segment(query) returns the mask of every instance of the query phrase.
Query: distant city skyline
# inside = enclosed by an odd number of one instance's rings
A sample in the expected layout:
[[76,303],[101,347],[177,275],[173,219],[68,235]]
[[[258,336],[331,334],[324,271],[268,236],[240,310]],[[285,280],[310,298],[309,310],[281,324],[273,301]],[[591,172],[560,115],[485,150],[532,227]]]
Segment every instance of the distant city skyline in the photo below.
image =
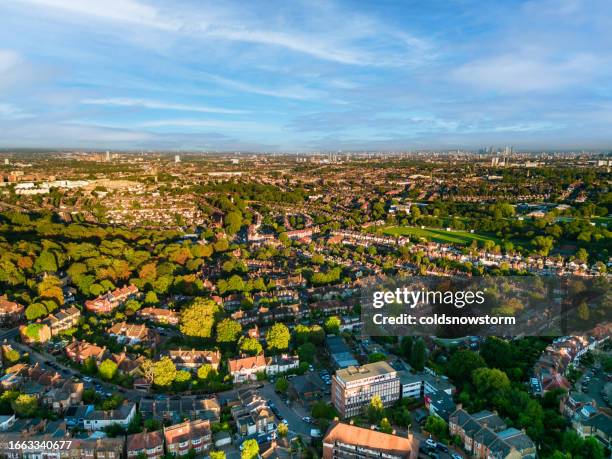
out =
[[0,6],[0,148],[60,148],[272,151],[466,149],[476,150],[491,145],[526,150],[606,149],[612,147],[612,14],[608,1],[552,0],[510,1],[367,1],[225,2],[129,0],[86,1],[66,0],[5,0]]

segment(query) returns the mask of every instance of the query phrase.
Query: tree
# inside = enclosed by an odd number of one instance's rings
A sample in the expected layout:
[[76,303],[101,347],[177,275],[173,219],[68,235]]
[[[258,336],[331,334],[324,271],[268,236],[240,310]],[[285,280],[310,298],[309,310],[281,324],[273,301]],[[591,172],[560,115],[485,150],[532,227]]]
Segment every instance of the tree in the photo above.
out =
[[510,381],[506,373],[498,369],[481,368],[474,370],[472,376],[472,381],[478,395],[484,400],[488,402],[498,401],[502,399],[510,388]]
[[467,350],[459,350],[451,356],[446,367],[446,373],[456,384],[463,385],[470,382],[472,373],[475,370],[479,368],[486,367],[486,363],[482,357],[478,353]]
[[331,316],[325,321],[324,326],[325,329],[328,334],[338,334],[340,329],[341,321],[338,317],[334,316]]
[[33,321],[48,314],[48,312],[46,308],[43,304],[39,303],[32,303],[25,309],[25,313],[26,317],[29,321]]
[[36,413],[38,409],[38,401],[35,396],[24,394],[20,394],[12,403],[12,407],[14,411],[17,416],[26,418],[33,417]]
[[117,371],[117,364],[113,361],[109,359],[106,359],[99,365],[98,370],[101,378],[108,381],[112,380],[115,375]]
[[418,338],[414,344],[412,350],[410,363],[413,368],[418,371],[423,370],[425,364],[426,358],[426,347],[425,343],[422,338]]
[[257,339],[249,337],[243,337],[239,342],[239,351],[253,356],[261,354],[263,352],[263,348]]
[[144,302],[149,305],[153,304],[157,304],[159,301],[157,295],[154,291],[148,291],[145,296]]
[[201,298],[196,298],[191,305],[182,311],[180,318],[180,331],[187,336],[203,338],[209,338],[211,337],[215,316],[219,311],[219,306],[212,300]]
[[441,418],[434,415],[428,416],[423,429],[435,436],[442,439],[446,438],[448,431],[448,427],[446,422]]
[[288,427],[286,424],[282,423],[278,425],[277,432],[279,436],[279,437],[283,438],[287,436],[288,432]]
[[287,350],[289,346],[290,338],[290,333],[286,325],[279,323],[275,323],[268,331],[266,335],[266,339],[268,350],[273,352]]
[[161,359],[153,364],[153,381],[155,385],[162,387],[167,387],[171,385],[174,381],[176,377],[177,372],[176,368],[174,364],[170,358],[166,356],[161,358]]
[[275,386],[275,391],[279,393],[286,393],[288,389],[289,385],[287,379],[285,378],[280,378],[276,381]]
[[9,346],[7,346],[3,351],[3,357],[5,362],[12,365],[18,362],[20,358],[20,355],[18,351]]
[[306,362],[311,363],[314,361],[314,357],[316,352],[316,348],[313,343],[308,342],[303,344],[298,347],[297,352],[300,362]]
[[258,457],[259,449],[259,445],[255,439],[250,439],[243,442],[242,445],[241,459],[255,459]]
[[371,363],[373,363],[386,360],[386,355],[380,352],[374,352],[368,355],[368,362]]
[[239,231],[242,225],[242,216],[240,212],[236,211],[231,211],[226,215],[224,219],[225,227],[226,232],[230,235],[233,235]]
[[388,418],[384,417],[381,421],[379,427],[380,431],[384,433],[390,434],[394,431],[393,430],[392,426]]
[[226,459],[226,455],[224,451],[220,450],[215,450],[217,451],[211,451],[209,455],[210,457],[210,459]]
[[51,252],[45,250],[41,252],[37,258],[34,263],[34,269],[37,274],[44,273],[42,272],[53,273],[58,270],[57,261],[55,255]]
[[242,331],[242,325],[236,321],[226,318],[216,324],[217,343],[235,343],[241,335]]
[[368,419],[373,423],[378,423],[382,418],[384,411],[384,405],[380,396],[378,395],[374,395],[371,400],[368,406],[367,411]]
[[211,374],[213,370],[212,366],[209,364],[203,364],[198,368],[197,373],[198,378],[202,380],[207,380],[208,378]]

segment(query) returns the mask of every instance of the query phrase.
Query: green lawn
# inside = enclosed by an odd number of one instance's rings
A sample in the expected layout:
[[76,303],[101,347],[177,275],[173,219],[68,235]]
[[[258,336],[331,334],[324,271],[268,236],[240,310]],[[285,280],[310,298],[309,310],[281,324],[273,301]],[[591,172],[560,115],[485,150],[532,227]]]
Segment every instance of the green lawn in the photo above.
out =
[[476,233],[471,233],[468,231],[447,231],[443,229],[435,228],[426,228],[403,226],[391,226],[383,229],[384,234],[395,236],[407,236],[417,240],[422,237],[435,242],[465,245],[470,245],[474,240],[478,242],[491,241],[497,244],[499,240],[496,236]]

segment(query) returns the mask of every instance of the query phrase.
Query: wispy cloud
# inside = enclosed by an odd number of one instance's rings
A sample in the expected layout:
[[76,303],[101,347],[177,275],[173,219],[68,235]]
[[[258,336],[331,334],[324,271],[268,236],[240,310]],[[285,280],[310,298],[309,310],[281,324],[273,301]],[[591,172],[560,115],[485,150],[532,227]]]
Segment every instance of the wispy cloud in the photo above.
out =
[[73,14],[93,17],[104,21],[123,22],[166,30],[178,30],[180,24],[171,20],[166,16],[162,16],[156,8],[147,4],[133,0],[108,0],[101,2],[94,0],[15,0],[21,3],[26,3],[59,11],[65,14]]
[[282,87],[265,87],[242,81],[232,79],[208,73],[202,72],[201,74],[204,78],[230,89],[236,90],[242,92],[255,94],[278,98],[301,100],[310,100],[322,98],[325,94],[321,90],[313,89],[298,85],[294,85]]
[[21,119],[30,117],[31,115],[19,108],[11,104],[7,103],[0,103],[0,118],[11,119]]
[[129,98],[92,98],[81,100],[82,104],[108,106],[131,107],[140,107],[148,109],[161,110],[166,110],[192,112],[214,113],[223,114],[246,114],[250,112],[246,110],[232,109],[199,105],[190,105],[164,102],[160,101]]

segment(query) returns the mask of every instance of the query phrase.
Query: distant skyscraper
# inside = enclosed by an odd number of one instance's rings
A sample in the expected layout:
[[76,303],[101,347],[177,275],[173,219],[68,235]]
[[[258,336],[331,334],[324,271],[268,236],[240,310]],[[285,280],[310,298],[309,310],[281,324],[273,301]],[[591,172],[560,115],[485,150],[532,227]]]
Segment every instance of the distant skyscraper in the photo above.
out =
[[180,155],[175,155],[174,157],[174,161],[175,163],[179,163],[181,162],[180,157]]
[[106,161],[109,162],[111,160],[110,151],[106,151],[105,158]]
[[4,164],[7,165],[11,164],[10,163],[9,158],[5,158],[4,160]]

